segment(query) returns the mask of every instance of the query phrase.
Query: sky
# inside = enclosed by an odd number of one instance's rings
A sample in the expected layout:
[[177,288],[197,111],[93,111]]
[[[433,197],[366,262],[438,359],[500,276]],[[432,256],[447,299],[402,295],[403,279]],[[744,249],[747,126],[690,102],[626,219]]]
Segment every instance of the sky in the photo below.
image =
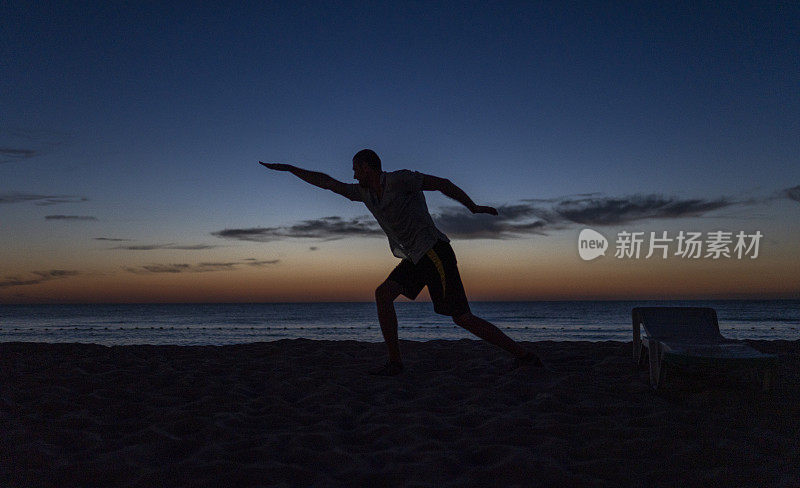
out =
[[[425,192],[436,225],[450,237],[470,300],[800,298],[800,41],[800,6],[795,2],[635,2],[197,2],[64,2],[0,2],[0,303],[366,301],[398,262],[365,206],[256,164],[260,161],[292,163],[352,184],[351,156],[367,147],[379,153],[385,171],[408,169],[449,179],[479,204],[497,207],[499,216],[477,215],[439,193]],[[605,238],[605,253],[588,260],[581,256],[579,235],[588,228]],[[699,256],[678,246],[695,232]],[[643,238],[638,257],[624,239],[630,234]],[[649,258],[649,245],[667,242],[666,256],[656,247]]]

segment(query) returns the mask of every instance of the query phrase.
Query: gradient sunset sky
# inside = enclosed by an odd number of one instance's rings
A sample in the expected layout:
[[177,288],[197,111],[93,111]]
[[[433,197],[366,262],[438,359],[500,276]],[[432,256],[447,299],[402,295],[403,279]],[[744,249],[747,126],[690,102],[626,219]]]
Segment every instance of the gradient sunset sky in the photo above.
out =
[[[374,290],[398,262],[364,205],[311,186],[289,174],[265,170],[257,161],[289,162],[352,183],[351,156],[361,148],[372,148],[381,156],[385,170],[410,169],[451,179],[479,204],[497,206],[500,216],[476,216],[440,194],[426,193],[435,222],[451,239],[470,300],[800,298],[800,5],[796,2],[691,3],[519,2],[292,2],[218,4],[90,2],[3,2],[0,17],[0,303],[99,302],[227,302],[372,300]],[[682,232],[762,233],[757,257],[681,258],[673,242],[668,258],[647,257],[646,241],[640,258],[615,258],[614,243],[622,231],[677,235]],[[607,236],[611,250],[590,262],[578,257],[578,233],[587,227]]]

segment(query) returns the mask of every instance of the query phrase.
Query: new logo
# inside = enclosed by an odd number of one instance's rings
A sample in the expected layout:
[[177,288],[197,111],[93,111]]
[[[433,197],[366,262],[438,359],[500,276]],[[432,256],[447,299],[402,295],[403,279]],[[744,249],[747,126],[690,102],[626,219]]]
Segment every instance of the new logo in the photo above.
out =
[[578,242],[578,251],[581,258],[586,261],[592,260],[600,256],[605,254],[608,248],[608,241],[603,235],[596,231],[587,228],[582,230],[579,235]]

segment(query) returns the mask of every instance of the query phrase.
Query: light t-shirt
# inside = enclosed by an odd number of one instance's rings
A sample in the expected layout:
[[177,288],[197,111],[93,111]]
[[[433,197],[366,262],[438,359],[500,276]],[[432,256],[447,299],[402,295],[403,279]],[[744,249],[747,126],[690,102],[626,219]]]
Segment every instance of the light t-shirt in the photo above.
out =
[[393,256],[410,259],[416,264],[438,240],[449,241],[446,235],[437,229],[429,213],[422,188],[423,174],[415,171],[400,170],[392,172],[383,172],[380,176],[380,183],[383,190],[382,198],[378,199],[377,194],[357,184],[348,184],[346,195],[351,201],[363,201],[387,236]]

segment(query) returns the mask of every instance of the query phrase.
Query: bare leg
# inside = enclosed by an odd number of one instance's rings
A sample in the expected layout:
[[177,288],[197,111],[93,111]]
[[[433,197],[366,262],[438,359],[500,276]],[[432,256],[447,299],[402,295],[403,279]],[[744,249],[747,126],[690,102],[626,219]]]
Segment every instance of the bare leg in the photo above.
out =
[[529,351],[522,347],[506,335],[493,324],[468,312],[453,319],[456,324],[462,327],[480,338],[505,350],[517,357],[521,358],[529,354]]
[[378,317],[384,339],[388,349],[389,360],[395,362],[401,362],[398,338],[398,326],[396,314],[393,302],[401,292],[401,287],[397,282],[386,280],[377,288],[375,293]]

